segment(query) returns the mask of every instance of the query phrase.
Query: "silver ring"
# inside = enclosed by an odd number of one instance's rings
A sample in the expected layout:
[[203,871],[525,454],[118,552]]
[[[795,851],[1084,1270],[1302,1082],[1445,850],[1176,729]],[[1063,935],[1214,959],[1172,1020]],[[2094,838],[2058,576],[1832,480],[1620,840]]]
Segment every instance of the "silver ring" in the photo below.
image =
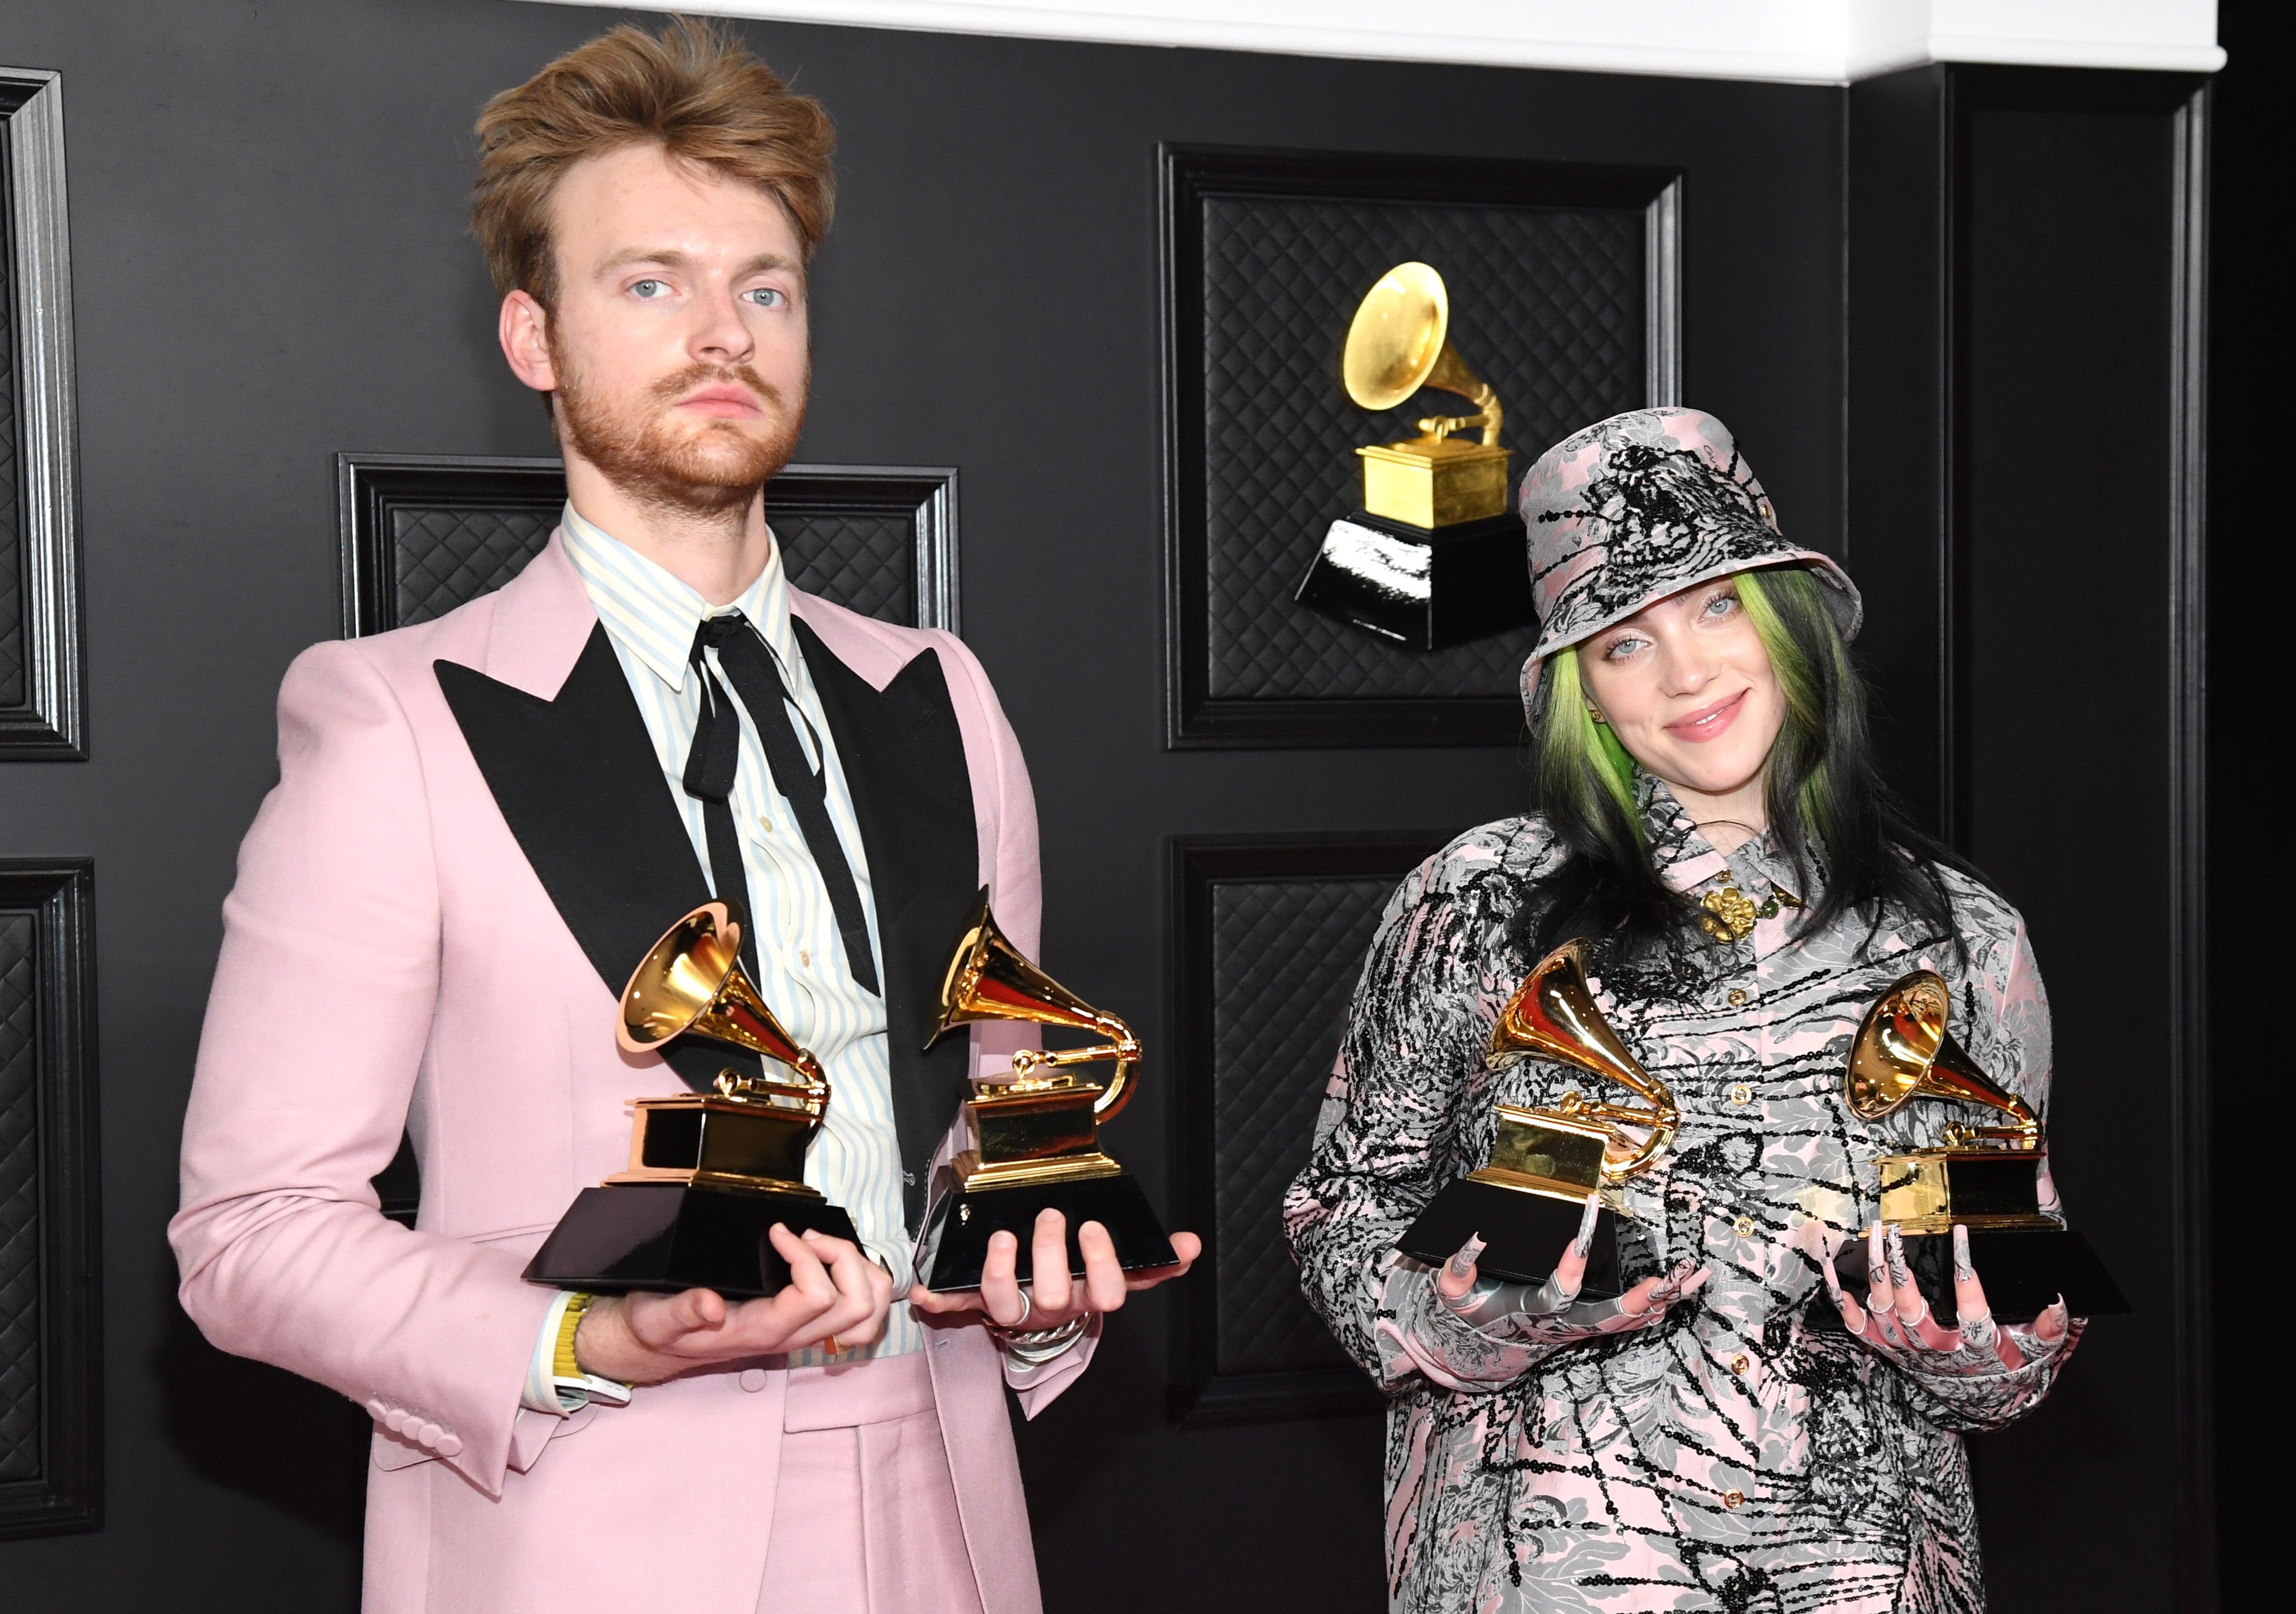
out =
[[1025,1330],[1029,1321],[1034,1311],[1033,1299],[1028,1287],[1022,1286],[1020,1290],[1023,1300],[1024,1307],[1021,1316],[1013,1323],[1004,1326],[1015,1331]]

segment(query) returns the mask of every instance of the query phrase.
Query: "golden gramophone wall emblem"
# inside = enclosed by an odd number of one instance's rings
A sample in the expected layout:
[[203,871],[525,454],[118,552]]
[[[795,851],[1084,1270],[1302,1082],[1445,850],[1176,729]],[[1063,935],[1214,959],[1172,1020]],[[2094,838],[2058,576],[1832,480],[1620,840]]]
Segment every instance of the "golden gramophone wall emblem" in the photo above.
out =
[[[972,1146],[958,1152],[934,1181],[917,1266],[926,1288],[943,1292],[979,1288],[989,1237],[997,1231],[1013,1232],[1019,1243],[1018,1276],[1027,1282],[1032,1272],[1031,1241],[1036,1218],[1044,1208],[1058,1208],[1066,1218],[1071,1273],[1085,1271],[1075,1233],[1084,1221],[1099,1221],[1111,1235],[1119,1265],[1127,1270],[1175,1265],[1178,1257],[1136,1181],[1099,1147],[1098,1127],[1121,1110],[1133,1093],[1142,1046],[1127,1023],[1070,993],[1015,949],[996,925],[984,888],[959,937],[942,988],[938,1023],[931,1042],[961,1026],[985,1021],[1018,1021],[1080,1029],[1102,1040],[1090,1046],[1047,1053],[1023,1049],[1014,1055],[1009,1072],[977,1079],[962,1109]],[[1104,1084],[1078,1080],[1077,1069],[1103,1061],[1114,1066]]]
[[[2044,1211],[2039,1201],[2039,1168],[2046,1144],[2043,1125],[2028,1105],[1980,1069],[1949,1031],[1951,994],[1942,976],[1923,969],[1901,977],[1871,1006],[1849,1050],[1845,1073],[1845,1098],[1853,1114],[1865,1123],[1882,1121],[1917,1099],[1962,1104],[1999,1118],[1996,1124],[1948,1123],[1942,1144],[1880,1157],[1879,1220],[1899,1227],[1915,1280],[1939,1321],[1949,1327],[1956,1315],[1950,1234],[1956,1224],[1968,1227],[1972,1258],[1995,1316],[2010,1322],[2031,1319],[2062,1293],[2074,1315],[2093,1315],[2128,1311],[2127,1302],[2084,1238]],[[1866,1244],[1853,1238],[1836,1259],[1845,1282],[1865,1280]]]
[[1510,454],[1498,443],[1505,411],[1494,389],[1471,368],[1449,340],[1451,306],[1445,281],[1433,266],[1414,260],[1389,269],[1364,297],[1352,319],[1341,358],[1341,382],[1349,398],[1365,410],[1390,411],[1427,388],[1465,397],[1472,414],[1420,417],[1412,438],[1358,447],[1363,508],[1332,523],[1295,597],[1303,604],[1413,649],[1432,650],[1534,620],[1522,525],[1511,512]]
[[621,997],[616,1043],[628,1053],[653,1053],[681,1035],[748,1052],[768,1061],[762,1077],[726,1069],[711,1092],[636,1100],[628,1167],[583,1191],[526,1269],[529,1281],[595,1292],[710,1289],[731,1299],[776,1293],[788,1281],[788,1267],[767,1236],[774,1223],[859,1241],[850,1217],[803,1182],[807,1149],[831,1102],[829,1084],[816,1057],[791,1038],[740,964],[742,924],[721,901],[689,912],[659,940],[635,971]]
[[1574,938],[1544,958],[1513,994],[1494,1029],[1485,1064],[1495,1071],[1527,1055],[1545,1056],[1627,1089],[1644,1102],[1638,1108],[1569,1091],[1551,1110],[1496,1104],[1496,1136],[1487,1165],[1442,1189],[1405,1233],[1398,1248],[1428,1265],[1439,1265],[1475,1233],[1487,1242],[1478,1265],[1488,1274],[1532,1283],[1544,1282],[1578,1228],[1587,1194],[1600,1192],[1604,1200],[1581,1294],[1595,1299],[1619,1293],[1614,1217],[1625,1210],[1617,1190],[1664,1157],[1679,1128],[1679,1111],[1670,1091],[1636,1060],[1595,1004],[1586,977],[1586,943]]

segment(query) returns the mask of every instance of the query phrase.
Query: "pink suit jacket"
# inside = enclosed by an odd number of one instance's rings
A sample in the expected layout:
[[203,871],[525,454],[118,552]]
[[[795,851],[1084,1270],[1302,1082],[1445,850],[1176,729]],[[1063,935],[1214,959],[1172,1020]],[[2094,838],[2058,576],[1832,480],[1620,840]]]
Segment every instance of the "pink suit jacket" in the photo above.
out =
[[[434,660],[454,661],[546,701],[567,682],[597,619],[556,538],[513,582],[431,623],[307,651],[288,671],[279,700],[281,777],[243,842],[185,1127],[180,1210],[170,1225],[184,1307],[214,1344],[330,1385],[375,1415],[365,1549],[368,1614],[558,1614],[575,1606],[751,1614],[762,1577],[775,1495],[786,1375],[765,1364],[641,1389],[628,1408],[594,1407],[562,1421],[520,1409],[522,1378],[551,1292],[521,1281],[521,1268],[576,1194],[627,1163],[630,1098],[686,1090],[660,1059],[621,1054],[612,1037],[615,998],[522,852],[443,694]],[[980,880],[1016,945],[1035,952],[1041,891],[1032,794],[1017,743],[978,661],[949,634],[892,627],[793,591],[792,610],[839,661],[878,692],[921,655],[938,654],[970,774]],[[986,1614],[1032,1614],[1039,1606],[1030,1536],[1004,1400],[1004,1357],[978,1325],[933,1328],[926,1352],[971,1555]],[[383,1218],[370,1181],[394,1154],[403,1126],[412,1133],[424,1186],[415,1230]],[[1032,1414],[1084,1369],[1090,1341],[1016,1389]],[[972,1068],[1019,1044],[976,1036]]]

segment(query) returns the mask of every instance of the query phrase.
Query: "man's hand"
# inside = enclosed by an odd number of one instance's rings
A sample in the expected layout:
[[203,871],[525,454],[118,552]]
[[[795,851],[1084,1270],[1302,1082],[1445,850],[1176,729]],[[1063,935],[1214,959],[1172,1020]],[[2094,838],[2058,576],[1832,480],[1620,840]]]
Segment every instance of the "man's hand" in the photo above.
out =
[[1016,1279],[1018,1241],[1012,1233],[1000,1231],[990,1237],[980,1290],[942,1294],[917,1286],[909,1294],[913,1310],[942,1315],[977,1310],[999,1328],[1033,1333],[1058,1328],[1090,1313],[1107,1313],[1121,1308],[1128,1293],[1145,1290],[1186,1273],[1202,1249],[1200,1238],[1185,1231],[1169,1235],[1178,1263],[1128,1274],[1119,1265],[1111,1237],[1100,1223],[1089,1220],[1078,1228],[1077,1241],[1086,1267],[1081,1283],[1070,1276],[1064,1217],[1059,1210],[1048,1208],[1039,1213],[1032,1234],[1033,1280],[1025,1287]]
[[800,1236],[776,1223],[768,1236],[791,1269],[791,1282],[775,1295],[732,1305],[710,1290],[601,1298],[582,1316],[574,1340],[577,1363],[586,1373],[634,1384],[654,1384],[699,1367],[798,1350],[833,1338],[845,1348],[873,1342],[882,1334],[893,1283],[884,1269],[849,1241],[808,1230]]

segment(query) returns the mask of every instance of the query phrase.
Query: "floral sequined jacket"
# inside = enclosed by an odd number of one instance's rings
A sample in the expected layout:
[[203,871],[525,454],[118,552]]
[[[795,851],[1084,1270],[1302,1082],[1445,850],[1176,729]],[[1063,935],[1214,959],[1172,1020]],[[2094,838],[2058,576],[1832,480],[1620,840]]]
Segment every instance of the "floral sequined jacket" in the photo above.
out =
[[1594,1078],[1540,1059],[1486,1074],[1482,1059],[1496,1014],[1531,963],[1509,943],[1509,920],[1562,856],[1540,818],[1513,818],[1468,832],[1406,879],[1388,906],[1367,961],[1308,1163],[1288,1192],[1285,1219],[1308,1301],[1391,1397],[1385,1471],[1391,1607],[1410,1613],[1707,1610],[1801,1614],[1980,1610],[1984,1591],[1964,1433],[2001,1427],[2040,1401],[2079,1333],[2018,1370],[1970,1377],[1920,1377],[1807,1320],[1822,1284],[1812,1221],[1853,1234],[1877,1215],[1877,1156],[1939,1142],[1956,1107],[1922,1102],[1873,1125],[1857,1119],[1842,1095],[1845,1053],[1866,1009],[1899,974],[1928,966],[1952,985],[1955,1034],[1981,1066],[2044,1113],[2051,1070],[2048,1010],[2021,918],[1981,883],[1947,873],[1962,946],[1896,914],[1797,937],[1793,869],[1766,836],[1725,857],[1707,844],[1660,783],[1644,778],[1643,817],[1662,878],[1694,898],[1734,886],[1759,915],[1742,940],[1689,937],[1644,956],[1596,958],[1596,1001],[1640,1061],[1674,1092],[1682,1127],[1668,1157],[1626,1185],[1619,1257],[1627,1282],[1693,1257],[1712,1269],[1708,1285],[1650,1330],[1561,1348],[1480,1337],[1434,1303],[1429,1270],[1394,1253],[1394,1241],[1439,1188],[1484,1162],[1493,1142],[1492,1103],[1550,1104]]

